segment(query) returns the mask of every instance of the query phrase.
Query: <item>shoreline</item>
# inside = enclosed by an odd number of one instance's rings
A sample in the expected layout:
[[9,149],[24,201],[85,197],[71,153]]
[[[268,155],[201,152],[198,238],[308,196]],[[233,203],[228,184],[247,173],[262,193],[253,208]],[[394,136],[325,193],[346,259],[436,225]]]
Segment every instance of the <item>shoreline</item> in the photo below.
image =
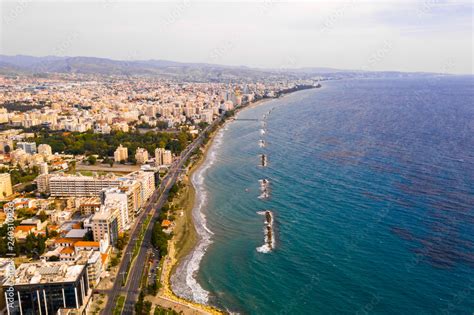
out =
[[[199,190],[201,191],[203,176],[200,174],[205,172],[215,161],[210,159],[211,150],[216,144],[216,137],[222,133],[228,123],[233,121],[233,119],[240,111],[257,107],[269,101],[276,100],[298,91],[288,92],[277,98],[267,98],[261,99],[241,107],[236,108],[233,117],[225,121],[214,130],[209,136],[209,141],[205,144],[204,148],[199,148],[200,154],[192,163],[188,170],[184,180],[187,197],[186,200],[186,206],[180,219],[185,220],[188,224],[181,233],[173,233],[173,238],[169,241],[168,250],[168,255],[163,258],[163,263],[162,272],[160,280],[160,289],[157,298],[176,303],[180,305],[189,307],[192,311],[183,314],[196,314],[196,310],[199,310],[198,314],[227,314],[227,311],[221,310],[208,304],[208,292],[201,288],[193,276],[199,269],[199,265],[208,247],[212,242],[211,240],[212,232],[208,230],[204,223],[199,220],[203,216],[202,209],[206,203],[206,192],[202,190],[200,195]],[[194,292],[180,295],[188,295],[184,298],[175,293],[174,283],[179,282],[187,286],[187,281],[192,281],[203,296],[202,298],[196,299]],[[195,176],[201,175],[201,182],[197,183]],[[178,273],[181,279],[176,279]],[[197,232],[200,227],[201,233]],[[188,266],[193,263],[194,261],[195,265]],[[190,288],[183,288],[184,291]],[[190,271],[188,267],[193,267]]]
[[179,219],[182,230],[180,231],[173,230],[173,236],[168,245],[168,254],[163,259],[162,273],[160,280],[160,288],[156,298],[164,300],[157,303],[167,307],[166,302],[174,303],[189,309],[182,310],[184,314],[225,314],[220,310],[204,303],[199,303],[192,300],[180,297],[174,291],[172,287],[172,279],[178,269],[182,264],[185,258],[194,251],[201,239],[196,229],[196,223],[194,222],[193,211],[196,201],[196,189],[192,179],[195,173],[202,167],[206,160],[209,150],[214,142],[215,135],[220,131],[223,126],[219,126],[209,137],[209,140],[203,148],[199,148],[200,154],[192,163],[187,172],[182,183],[185,183],[185,207],[182,215]]

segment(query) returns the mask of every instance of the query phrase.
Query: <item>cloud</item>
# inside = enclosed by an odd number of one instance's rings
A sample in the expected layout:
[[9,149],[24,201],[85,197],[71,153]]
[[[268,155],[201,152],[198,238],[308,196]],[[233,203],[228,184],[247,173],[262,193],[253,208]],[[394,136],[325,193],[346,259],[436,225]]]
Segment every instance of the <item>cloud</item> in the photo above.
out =
[[468,2],[434,0],[414,1],[334,1],[278,2],[274,1],[208,2],[185,1],[163,2],[142,1],[138,2],[109,0],[101,2],[77,2],[29,1],[19,13],[12,15],[18,9],[19,1],[6,1],[1,4],[2,27],[0,51],[7,54],[22,54],[45,55],[54,53],[54,48],[72,33],[79,34],[64,51],[64,55],[81,55],[128,59],[132,56],[148,59],[166,59],[195,62],[217,62],[225,64],[267,67],[279,67],[290,60],[293,67],[310,66],[324,66],[357,69],[366,67],[368,58],[386,42],[392,43],[391,53],[372,66],[374,70],[438,71],[443,60],[454,60],[453,72],[472,73],[472,3]]

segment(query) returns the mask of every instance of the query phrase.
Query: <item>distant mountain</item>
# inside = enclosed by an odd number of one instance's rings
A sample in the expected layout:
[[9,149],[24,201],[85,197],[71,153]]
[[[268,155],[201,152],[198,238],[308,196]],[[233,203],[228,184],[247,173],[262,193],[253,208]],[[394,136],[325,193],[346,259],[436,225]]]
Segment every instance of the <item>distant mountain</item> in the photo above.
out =
[[16,66],[20,68],[30,67],[36,64],[46,61],[55,61],[65,59],[66,57],[47,56],[43,57],[38,57],[23,55],[8,56],[6,55],[0,55],[0,61],[6,63]]
[[313,79],[321,76],[337,78],[350,77],[392,75],[409,75],[398,72],[369,72],[353,70],[344,70],[329,68],[324,68],[274,69],[264,69],[241,66],[231,66],[202,63],[187,63],[163,60],[136,60],[130,61],[91,57],[62,57],[52,56],[38,57],[22,55],[9,56],[0,54],[0,74],[36,74],[59,73],[95,74],[104,75],[141,75],[158,76],[168,78],[177,78],[194,81],[218,82],[275,79]]
[[162,60],[125,61],[91,57],[56,57],[52,56],[42,57],[38,57],[19,55],[14,56],[0,55],[0,73],[6,73],[10,74],[19,73],[74,73],[91,74],[114,75],[154,75],[168,77],[185,77],[198,80],[203,79],[207,80],[214,79],[220,80],[233,79],[241,77],[266,77],[269,75],[268,71],[239,67],[225,66],[200,63],[185,63]]

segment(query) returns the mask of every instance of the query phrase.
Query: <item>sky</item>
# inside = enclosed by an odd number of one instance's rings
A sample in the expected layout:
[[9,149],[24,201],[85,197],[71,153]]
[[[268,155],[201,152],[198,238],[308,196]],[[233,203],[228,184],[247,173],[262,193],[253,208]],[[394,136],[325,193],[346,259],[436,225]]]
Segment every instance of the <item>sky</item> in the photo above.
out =
[[85,1],[0,0],[0,53],[10,55],[18,54],[40,56],[52,55],[65,56],[87,56],[126,60],[160,59],[187,62],[198,62],[268,68],[328,67],[340,69],[414,71],[473,74],[473,1],[415,0],[331,1],[281,2],[273,0],[230,2],[178,0],[173,2],[104,0]]

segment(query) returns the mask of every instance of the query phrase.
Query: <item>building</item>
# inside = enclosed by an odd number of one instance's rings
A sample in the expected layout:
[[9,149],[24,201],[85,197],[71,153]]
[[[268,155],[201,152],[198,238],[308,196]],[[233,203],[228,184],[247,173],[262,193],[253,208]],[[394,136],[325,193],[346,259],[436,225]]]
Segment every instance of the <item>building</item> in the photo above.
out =
[[114,153],[114,158],[115,162],[117,162],[126,161],[128,158],[128,149],[120,144],[117,148]]
[[134,179],[140,183],[141,199],[144,202],[150,198],[154,191],[155,187],[155,177],[153,172],[138,171],[140,172],[133,173],[129,175],[129,178],[133,178]]
[[89,281],[89,284],[91,288],[95,287],[99,282],[100,281],[103,268],[102,257],[100,252],[98,251],[93,251],[90,255],[87,262],[87,273]]
[[168,165],[172,164],[172,154],[170,150],[165,150],[163,153],[163,163],[164,165]]
[[[0,283],[1,285],[8,277],[12,276],[15,269],[14,261],[10,258],[0,258]],[[6,313],[6,302],[5,298],[6,296],[3,287],[0,286],[0,314],[3,314],[2,315]]]
[[45,162],[41,162],[43,163],[40,163],[39,167],[40,173],[41,175],[48,174],[49,172],[48,168],[48,164]]
[[43,155],[47,157],[52,155],[52,149],[50,145],[46,144],[40,144],[38,147],[38,154],[39,154]]
[[54,175],[50,174],[44,174],[37,176],[36,181],[38,189],[38,192],[48,194],[50,193],[50,178]]
[[0,175],[0,199],[4,199],[12,195],[13,193],[12,188],[11,177],[9,173],[3,173],[1,174]]
[[170,150],[166,150],[163,148],[157,148],[155,151],[156,166],[157,165],[168,165],[172,163],[172,155]]
[[118,238],[118,234],[121,229],[120,222],[120,214],[119,209],[105,208],[107,207],[103,206],[100,211],[94,214],[91,220],[92,224],[93,237],[96,242],[99,242],[106,237],[111,245],[116,246]]
[[206,109],[208,110],[203,110],[200,115],[201,117],[201,121],[210,124],[212,123],[214,114],[212,110],[210,109]]
[[126,192],[124,190],[116,188],[110,188],[102,191],[102,203],[105,207],[119,209],[120,213],[121,225],[124,229],[128,229],[131,222],[133,218],[133,212],[129,211],[128,197]]
[[120,183],[119,179],[112,177],[100,177],[102,178],[83,176],[76,176],[56,175],[49,178],[49,184],[50,192],[52,197],[87,197],[100,196],[101,190],[108,188],[119,187]]
[[26,153],[23,149],[16,149],[10,152],[11,163],[15,165],[17,164],[21,166],[23,166],[27,164],[31,157],[31,155]]
[[149,159],[148,151],[146,149],[142,148],[137,148],[135,156],[135,158],[138,164],[145,164]]
[[86,266],[69,262],[41,262],[25,263],[20,265],[15,271],[14,277],[10,277],[3,285],[3,289],[7,304],[7,312],[11,315],[34,314],[58,314],[61,309],[74,309],[77,314],[84,314],[88,302],[90,297],[89,281]]
[[21,149],[27,153],[28,154],[33,154],[37,153],[36,143],[34,142],[17,142],[16,147],[17,149]]
[[142,198],[141,183],[135,180],[131,179],[127,179],[122,182],[120,189],[124,191],[127,196],[128,207],[129,215],[133,216],[133,217],[137,216],[142,206],[144,201]]
[[100,210],[101,202],[100,204],[100,199],[97,197],[86,197],[82,198],[75,198],[76,205],[76,209],[78,209],[82,215],[87,215],[87,216],[91,215]]

